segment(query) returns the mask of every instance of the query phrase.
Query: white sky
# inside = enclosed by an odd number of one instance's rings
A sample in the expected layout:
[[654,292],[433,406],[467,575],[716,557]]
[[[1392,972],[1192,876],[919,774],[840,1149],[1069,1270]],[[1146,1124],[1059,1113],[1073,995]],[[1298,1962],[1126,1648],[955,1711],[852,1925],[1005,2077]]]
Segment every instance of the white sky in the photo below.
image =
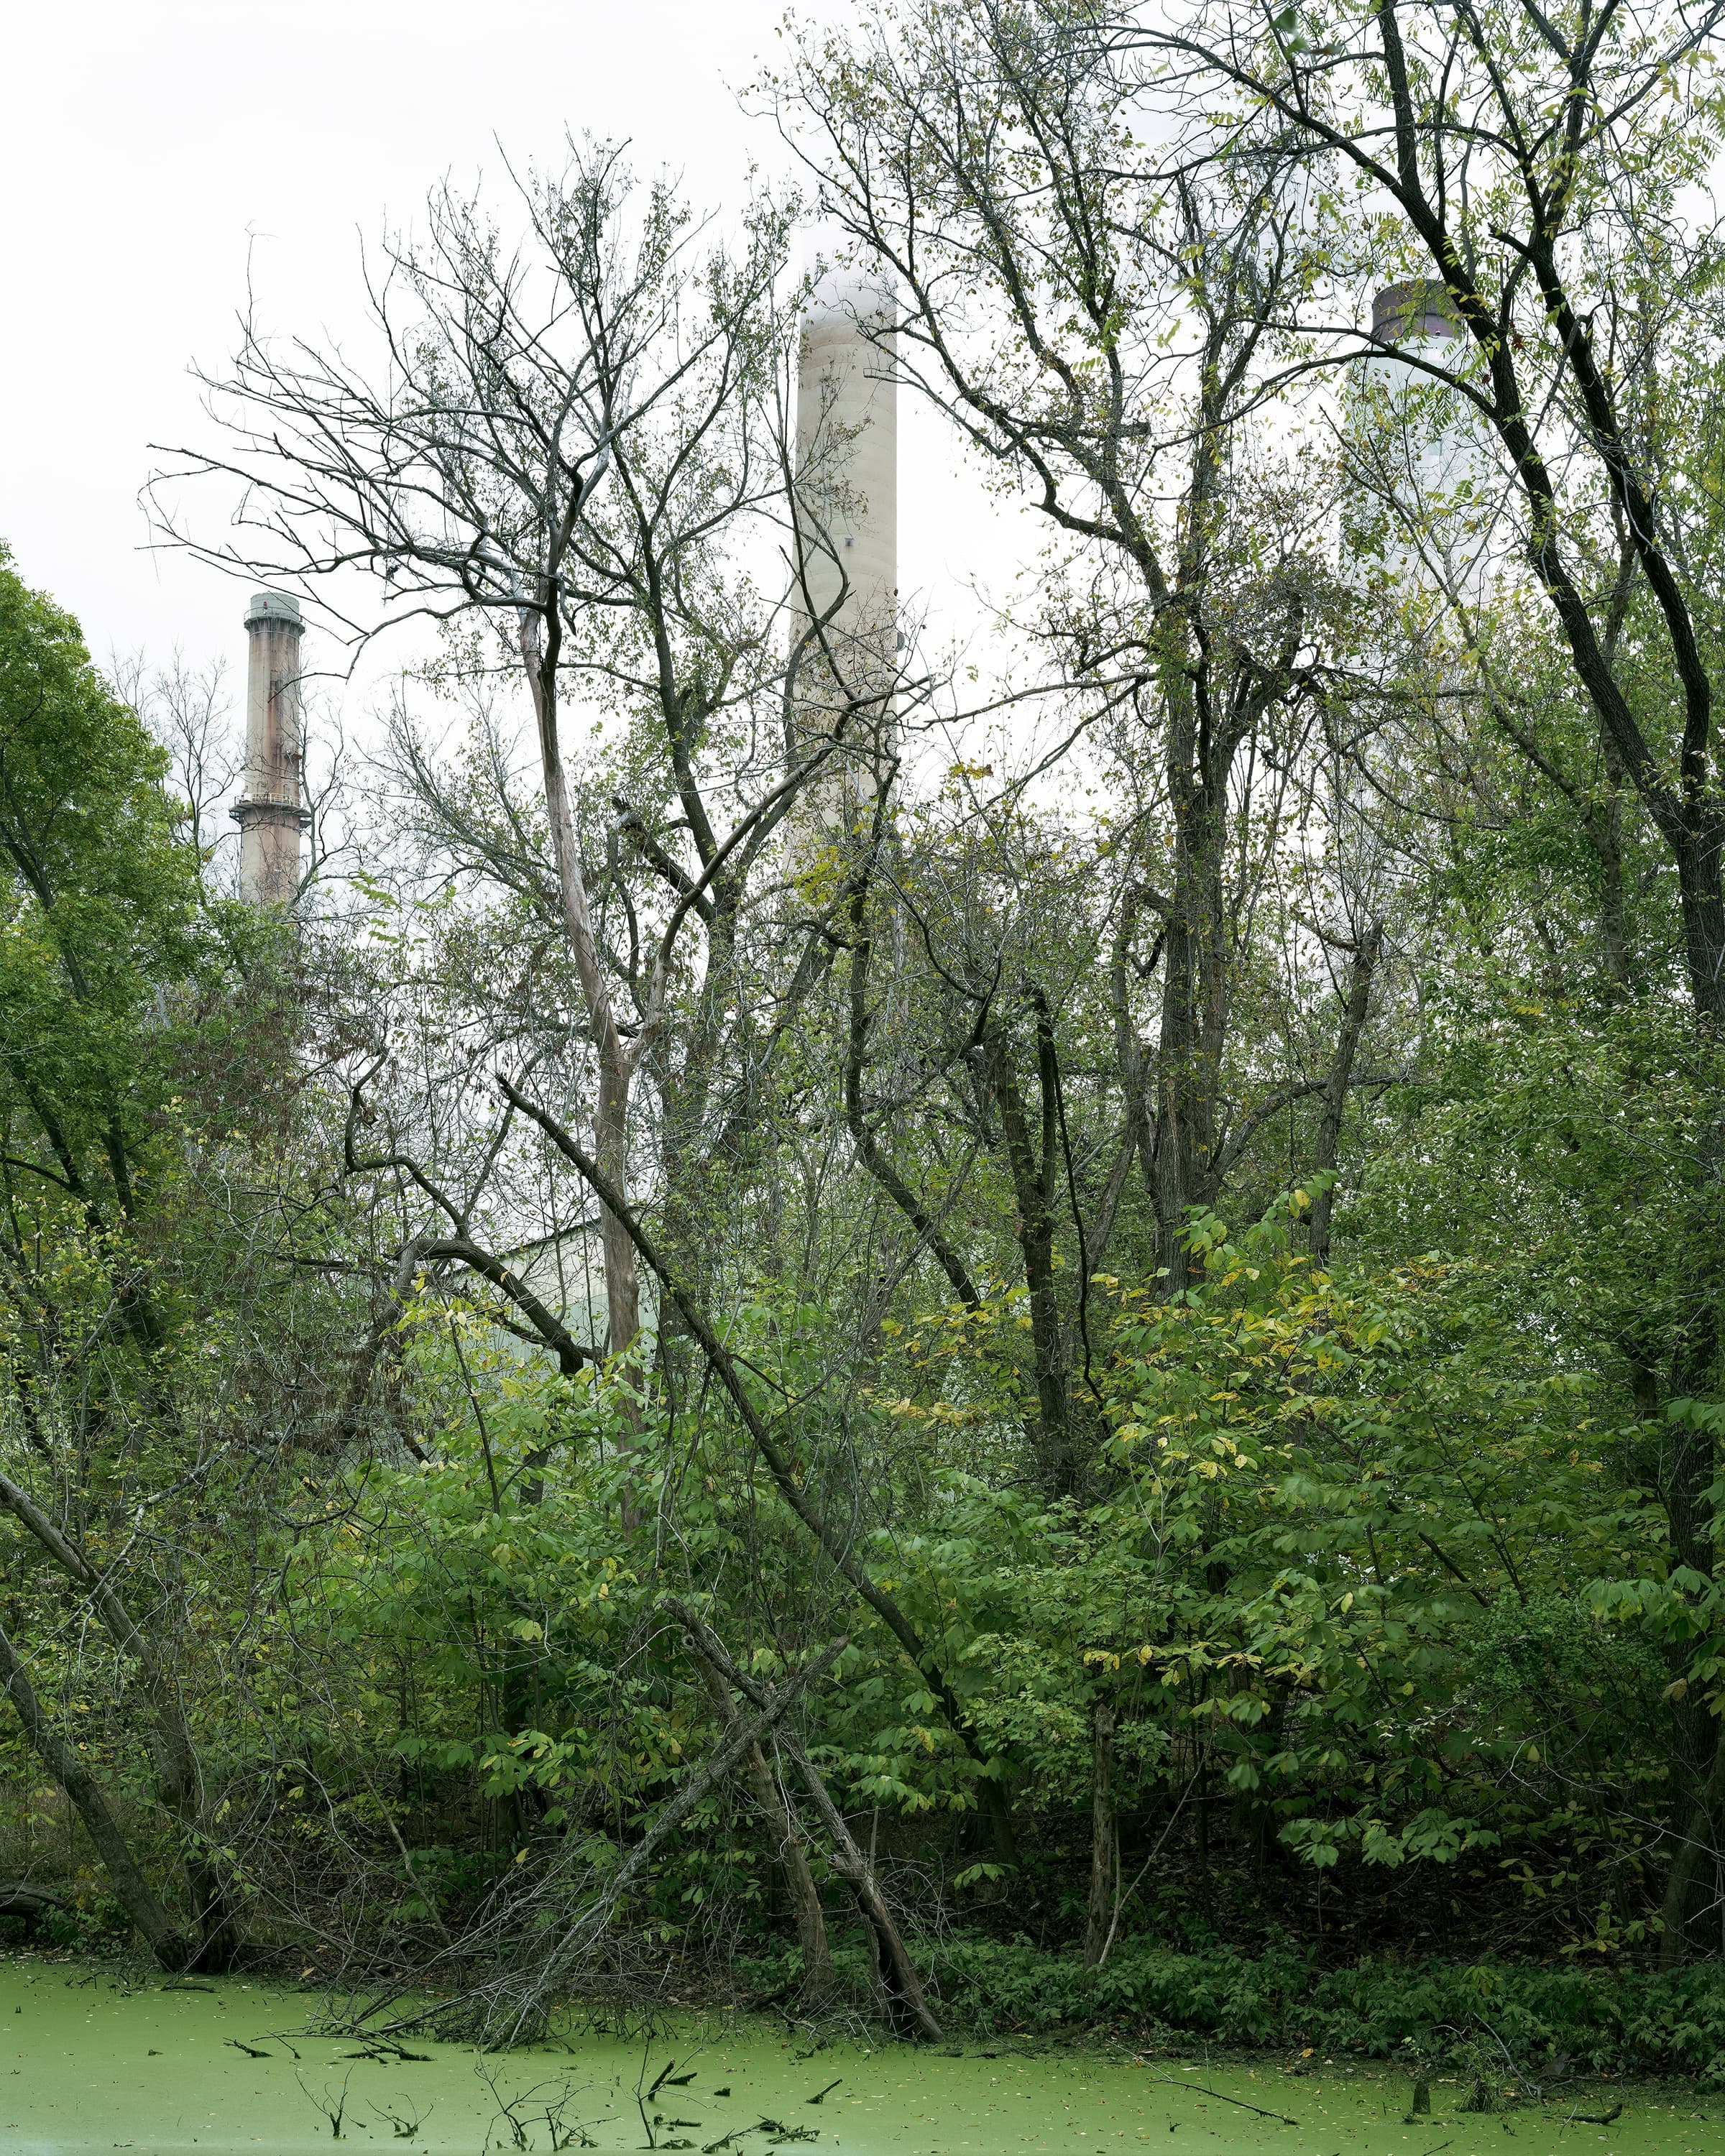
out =
[[[736,95],[773,52],[783,0],[652,0],[632,7],[579,0],[496,0],[478,10],[445,0],[305,0],[281,12],[197,0],[85,0],[84,6],[8,10],[0,133],[4,275],[0,280],[0,530],[23,575],[75,612],[95,656],[138,652],[159,665],[177,647],[194,666],[225,654],[235,685],[244,679],[245,589],[182,557],[152,552],[138,495],[155,463],[146,444],[211,439],[188,363],[219,370],[233,350],[249,257],[263,318],[273,329],[338,338],[359,328],[359,238],[413,218],[434,181],[495,174],[504,206],[499,144],[515,164],[558,162],[566,130],[629,138],[637,170],[672,169],[697,205],[736,205],[751,160],[773,174],[788,162],[771,126],[742,112]],[[963,476],[930,418],[904,399],[901,417],[901,584],[907,597],[950,589],[1004,557],[999,514]],[[358,684],[347,693],[347,722],[364,730]],[[223,513],[213,487],[204,513],[214,526]],[[804,14],[831,15],[834,0],[818,0]]]

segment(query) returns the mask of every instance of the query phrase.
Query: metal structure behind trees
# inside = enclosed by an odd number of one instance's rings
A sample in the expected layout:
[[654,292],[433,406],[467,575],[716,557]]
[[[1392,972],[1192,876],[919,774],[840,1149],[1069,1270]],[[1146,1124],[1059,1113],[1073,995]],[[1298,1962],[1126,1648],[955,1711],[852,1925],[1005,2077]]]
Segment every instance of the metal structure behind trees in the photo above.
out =
[[297,601],[291,597],[267,592],[254,593],[244,619],[249,639],[244,793],[231,812],[241,831],[240,892],[254,906],[285,907],[293,904],[300,887],[301,836],[311,819],[303,798],[304,737],[300,647],[303,628]]

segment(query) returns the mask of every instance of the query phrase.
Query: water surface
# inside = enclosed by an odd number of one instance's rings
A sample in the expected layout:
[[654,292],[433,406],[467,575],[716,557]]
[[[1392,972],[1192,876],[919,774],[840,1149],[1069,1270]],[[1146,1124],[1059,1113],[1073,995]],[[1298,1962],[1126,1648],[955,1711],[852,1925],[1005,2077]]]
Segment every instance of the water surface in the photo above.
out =
[[[482,2058],[466,2048],[408,2038],[419,2059],[391,2061],[357,2056],[352,2041],[306,2035],[316,1997],[235,1978],[185,1989],[157,1978],[131,1986],[108,1970],[23,1957],[0,1964],[0,2148],[8,2156],[69,2156],[69,2151],[298,2152],[333,2148],[332,2112],[341,2109],[342,2153],[368,2148],[414,2156],[482,2156],[489,2149],[711,2150],[733,2156],[809,2149],[810,2156],[1042,2156],[1155,2149],[1162,2156],[1717,2156],[1725,2101],[1629,2089],[1624,2114],[1608,2128],[1567,2122],[1576,2102],[1497,2117],[1460,2114],[1458,2085],[1435,2084],[1432,2118],[1405,2124],[1406,2079],[1336,2061],[1292,2076],[1277,2061],[1222,2068],[1000,2041],[963,2046],[963,2055],[846,2041],[810,2051],[784,2041],[777,2024],[691,2017],[649,2045],[578,2036],[568,2051],[545,2049]],[[1291,2125],[1257,2115],[1242,2104],[1287,2114]],[[667,2065],[676,2077],[647,2093]]]

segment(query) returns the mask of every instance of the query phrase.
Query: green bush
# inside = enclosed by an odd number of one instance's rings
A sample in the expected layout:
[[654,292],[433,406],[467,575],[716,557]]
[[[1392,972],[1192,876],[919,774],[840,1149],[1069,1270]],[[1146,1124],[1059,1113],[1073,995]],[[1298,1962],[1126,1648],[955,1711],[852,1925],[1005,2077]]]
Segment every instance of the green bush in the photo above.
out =
[[[1531,2067],[1553,2054],[1567,2054],[1578,2068],[1600,2073],[1682,2074],[1725,2085],[1725,1967],[1705,1964],[1666,1974],[1627,1969],[1440,1963],[1416,1965],[1366,1962],[1345,1969],[1319,1970],[1310,1953],[1288,1948],[1250,1956],[1224,1948],[1185,1953],[1142,1939],[1123,1942],[1101,1971],[1086,1972],[1076,1957],[978,1938],[956,1938],[919,1956],[942,2019],[956,2034],[1049,2033],[1087,2025],[1110,2026],[1176,2043],[1187,2036],[1233,2046],[1266,2046],[1389,2059],[1410,2043],[1434,2061],[1464,2063],[1488,2030],[1499,2036],[1517,2062]],[[792,1963],[750,1964],[748,1975],[765,1990],[785,1982]],[[841,1951],[834,1958],[841,1979],[861,1994],[864,1958]]]

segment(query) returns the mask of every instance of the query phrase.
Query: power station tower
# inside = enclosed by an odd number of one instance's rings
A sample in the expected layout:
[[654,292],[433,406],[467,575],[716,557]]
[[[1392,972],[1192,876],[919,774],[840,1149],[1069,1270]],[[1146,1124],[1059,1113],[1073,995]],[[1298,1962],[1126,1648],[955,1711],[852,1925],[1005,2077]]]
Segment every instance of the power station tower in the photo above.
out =
[[1471,405],[1416,362],[1455,372],[1467,362],[1471,341],[1446,287],[1440,280],[1420,279],[1387,287],[1377,293],[1373,305],[1373,335],[1396,351],[1375,353],[1363,363],[1364,392],[1360,443],[1380,485],[1414,520],[1414,531],[1402,529],[1389,552],[1389,566],[1406,572],[1439,568],[1452,596],[1470,605],[1479,603],[1489,568],[1492,521],[1497,504],[1495,468]]
[[253,596],[244,620],[249,638],[247,711],[247,750],[244,795],[231,811],[241,830],[240,892],[244,901],[255,906],[284,907],[294,901],[300,884],[301,834],[311,820],[303,803],[304,741],[300,652],[302,625],[298,603],[290,596],[262,592]]
[[798,822],[810,834],[845,824],[859,803],[871,797],[892,752],[893,692],[898,671],[897,418],[891,295],[878,281],[849,276],[824,283],[808,307],[800,341],[797,408],[798,511],[805,586],[793,609],[794,636],[803,650],[793,695],[803,753],[829,736],[842,742],[811,789]]

